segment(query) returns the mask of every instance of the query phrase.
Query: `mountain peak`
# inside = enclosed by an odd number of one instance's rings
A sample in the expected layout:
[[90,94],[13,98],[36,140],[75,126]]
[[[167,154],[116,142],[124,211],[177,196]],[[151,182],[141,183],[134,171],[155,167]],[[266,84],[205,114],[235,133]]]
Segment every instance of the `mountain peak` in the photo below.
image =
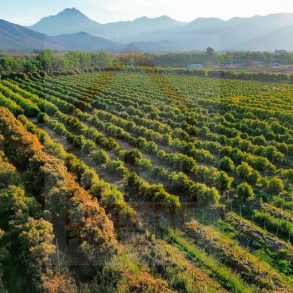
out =
[[75,34],[78,35],[84,35],[82,36],[86,35],[90,35],[89,36],[91,35],[86,32],[82,31],[79,32]]
[[100,24],[96,22],[87,17],[87,16],[75,8],[67,8],[55,15],[43,18],[38,22],[31,27],[32,29],[42,33],[50,35],[73,34],[77,32],[84,31],[89,32],[93,28],[97,28]]
[[80,11],[73,7],[74,8],[66,8],[55,16],[61,17],[68,16],[66,17],[70,16],[69,17],[71,16],[76,17],[76,16],[80,17],[89,18]]
[[161,15],[163,16],[158,17],[158,19],[167,20],[172,20],[170,17],[166,15]]
[[82,14],[80,11],[73,7],[71,8],[65,8],[61,13],[60,11],[59,15],[62,14]]
[[137,18],[133,21],[136,22],[138,22],[147,21],[151,18],[144,16]]
[[134,22],[138,22],[142,23],[147,22],[158,22],[156,21],[163,22],[172,22],[176,20],[174,20],[168,16],[167,15],[163,15],[161,16],[152,18],[145,16],[140,17],[135,19]]

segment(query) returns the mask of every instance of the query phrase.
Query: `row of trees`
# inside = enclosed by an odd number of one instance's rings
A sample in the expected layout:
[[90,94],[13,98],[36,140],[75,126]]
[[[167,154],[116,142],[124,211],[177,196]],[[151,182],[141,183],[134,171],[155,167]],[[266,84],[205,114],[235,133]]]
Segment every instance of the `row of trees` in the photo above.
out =
[[[227,174],[213,171],[213,170],[206,167],[201,167],[196,170],[196,180],[218,187],[222,190],[230,189],[231,185],[231,180]],[[128,130],[135,128],[135,123],[131,121],[131,116],[128,114],[129,119],[124,120],[104,111],[97,111],[94,113],[99,114],[99,118],[109,120],[122,126]],[[111,135],[117,136],[131,143],[134,138],[130,139],[129,134],[122,134],[123,132],[120,128],[113,125],[106,126],[95,118],[95,123],[98,128],[109,130]],[[237,149],[235,147],[235,151],[230,154],[231,148],[227,154],[238,164],[240,164],[242,160],[254,161],[255,157],[247,157]],[[149,142],[143,141],[142,140],[134,144],[143,148],[149,153],[156,155],[158,150],[158,146],[154,142],[150,144]],[[78,120],[71,118],[68,120],[62,120],[74,131],[82,128],[83,127],[76,125],[81,123]],[[188,134],[180,128],[175,128],[172,133],[174,137],[178,137],[182,139],[188,139]],[[109,170],[115,169],[119,173],[121,169],[121,175],[122,177],[124,172],[120,161],[108,163]],[[268,161],[263,159],[259,158],[255,161],[260,164],[254,167],[259,168],[262,170],[273,166],[268,165]],[[253,172],[249,178],[249,184],[254,185],[260,181],[260,176],[258,172]],[[154,167],[142,161],[141,166],[147,169],[151,174],[155,174],[157,171]],[[82,114],[79,110],[78,114],[79,118],[84,119],[91,123],[93,122],[87,119],[93,118],[87,114]],[[166,161],[162,160],[162,163],[176,163],[176,158],[174,156]],[[186,167],[182,166],[175,166],[178,171],[182,170],[181,167],[186,171],[192,170],[193,168]],[[186,150],[189,156],[190,154],[190,149],[182,145],[179,149],[185,152]],[[175,151],[179,147],[178,142],[176,142],[176,146],[170,145]],[[233,122],[236,119],[230,115],[231,117],[226,118]],[[179,163],[183,162],[181,156],[177,162]],[[266,187],[270,182],[265,182],[262,180]],[[245,194],[242,198],[249,198]],[[162,158],[166,156],[166,154],[162,154],[164,155],[159,157]],[[136,122],[140,123],[138,116]],[[236,175],[243,180],[242,176]],[[228,151],[224,147],[223,151]],[[160,174],[164,175],[164,170]],[[91,138],[95,138],[94,137],[91,133]],[[71,119],[74,125],[71,125]],[[148,123],[149,127],[153,125]],[[264,163],[264,167],[260,165]],[[91,132],[95,131],[92,128]],[[163,180],[166,180],[163,175]],[[219,152],[222,148],[220,146]],[[147,128],[144,129],[148,132]],[[221,128],[220,133],[223,131]],[[192,166],[196,166],[193,163]],[[270,187],[268,190],[272,190]]]
[[[65,54],[59,54],[47,49],[35,55],[14,56],[8,55],[0,55],[0,75],[6,76],[13,74],[39,72],[45,72],[51,74],[66,73],[77,73],[84,70],[96,70],[100,68],[110,68],[114,65],[116,69],[126,68],[129,70],[133,70],[138,67],[143,67],[145,71],[148,68],[161,68],[160,72],[164,73],[168,67],[170,72],[199,76],[206,76],[207,74],[204,70],[198,70],[192,71],[181,69],[186,68],[187,64],[198,63],[205,65],[212,64],[219,64],[225,62],[234,62],[248,65],[253,61],[257,60],[266,62],[268,64],[275,62],[282,64],[293,64],[293,54],[285,52],[277,55],[269,53],[253,52],[241,52],[219,53],[214,52],[212,48],[207,48],[206,52],[192,53],[149,54],[121,55],[115,59],[112,55],[106,52],[98,52],[94,53],[86,52],[70,51]],[[237,79],[254,79],[269,81],[288,81],[287,74],[270,74],[258,73],[256,74],[243,72],[236,74],[232,72],[220,71],[208,71],[208,77],[219,77]],[[174,71],[172,68],[179,68]]]
[[[260,288],[273,291],[282,288],[286,291],[287,289],[287,285],[284,277],[280,274],[272,270],[271,266],[256,257],[252,254],[250,254],[242,247],[237,245],[236,242],[220,233],[210,226],[202,226],[199,222],[192,220],[184,225],[184,230],[193,242],[207,252],[212,253],[217,260],[233,268],[246,280]],[[238,225],[237,229],[240,229]]]
[[100,265],[111,257],[116,253],[118,248],[114,233],[113,224],[106,216],[103,208],[100,207],[98,202],[92,198],[89,194],[75,182],[74,178],[67,170],[63,162],[43,152],[43,147],[35,136],[29,133],[23,126],[7,109],[2,107],[0,117],[0,128],[4,138],[4,144],[5,152],[11,161],[21,170],[27,173],[29,179],[25,182],[27,190],[34,194],[40,204],[50,211],[55,230],[60,232],[58,240],[65,245],[65,241],[68,241],[69,237],[77,238],[80,244],[77,250],[78,255],[88,264]]
[[[138,126],[135,122],[131,121],[131,114],[127,115],[128,119],[122,119],[108,112],[102,111],[95,111],[98,117],[112,122],[116,124],[105,124],[95,117],[80,111],[74,111],[80,119],[95,125],[97,128],[107,132],[113,136],[127,141],[135,146],[143,149],[148,153],[155,155],[163,165],[168,165],[174,170],[187,172],[194,171],[195,180],[199,181],[222,190],[229,190],[231,187],[231,178],[225,172],[212,168],[201,166],[197,166],[190,156],[192,157],[196,155],[196,149],[192,143],[186,143],[190,138],[189,134],[181,128],[175,128],[170,134],[167,145],[171,147],[175,151],[179,151],[187,154],[187,155],[172,153],[169,154],[158,150],[158,145],[153,142],[148,142],[142,137],[138,139],[129,135],[128,130],[132,132],[139,131],[139,134],[146,136],[150,139],[154,137],[164,144],[164,140],[162,140],[162,134],[156,131],[151,131],[145,126]],[[60,125],[60,131],[68,136],[69,140],[84,151],[88,153],[95,148],[94,141],[103,147],[105,147],[105,141],[109,142],[110,138],[107,139],[93,128],[88,129],[76,118],[64,115],[57,111],[54,114],[75,133],[79,134],[81,133],[93,141],[89,141],[78,135],[74,135],[63,130],[60,124],[56,124],[56,127]],[[261,171],[275,171],[274,166],[266,159],[242,152],[238,148],[224,147],[220,146],[218,153],[231,159],[234,164],[238,165],[246,161],[253,167]],[[138,164],[152,175],[160,174],[160,179],[169,181],[166,175],[166,167],[161,170],[144,161],[139,160]],[[111,173],[115,172],[122,177],[126,173],[121,161],[115,160],[105,164],[107,170]],[[221,133],[227,130],[236,132],[240,132],[234,128],[229,129],[229,125],[218,128],[220,120],[212,119],[216,122],[203,124],[208,126],[214,131]],[[236,176],[242,180],[247,180],[252,186],[260,183],[260,178],[258,172],[254,172],[250,174],[249,179],[239,175],[237,171]],[[59,93],[55,91],[52,93],[73,104],[79,102],[76,99]],[[60,109],[67,113],[71,113],[70,104],[63,101],[63,105]],[[51,95],[44,95],[46,99],[51,100],[59,106],[61,100]],[[231,115],[226,117],[229,121],[235,122],[235,117]],[[146,124],[146,119],[141,123],[138,115],[136,121],[139,124]],[[183,124],[187,127],[193,123],[188,121]],[[201,130],[207,129],[205,133],[211,132],[204,125]],[[152,128],[158,127],[151,123],[147,123]],[[253,196],[241,196],[239,193],[240,198],[250,198]],[[195,121],[198,126],[201,126],[201,121]],[[40,93],[47,90],[40,87]],[[278,132],[281,124],[276,124]],[[269,182],[262,181],[267,186],[269,186]],[[239,182],[235,180],[235,188]],[[172,137],[176,137],[173,142]],[[240,148],[242,143],[238,143]],[[86,100],[90,100],[89,96]],[[112,143],[114,146],[114,139]],[[245,150],[250,152],[252,150]],[[116,149],[111,147],[110,149]]]
[[200,64],[207,65],[218,64],[226,62],[234,62],[239,64],[248,65],[254,61],[262,61],[267,64],[274,62],[281,64],[293,64],[293,54],[289,52],[281,52],[280,54],[276,54],[268,52],[251,52],[239,51],[223,53],[215,52],[212,48],[208,48],[205,52],[174,53],[158,54],[153,54],[149,53],[143,54],[127,54],[121,55],[118,59],[120,62],[126,65],[154,66],[171,67],[185,67],[189,64]]
[[70,51],[65,54],[56,54],[51,50],[47,49],[35,55],[20,56],[0,55],[0,75],[8,75],[12,73],[29,73],[41,71],[44,71],[48,73],[59,72],[77,72],[81,70],[92,68],[92,69],[96,68],[112,66],[113,62],[113,58],[109,53],[105,52],[100,52],[94,53],[84,52]]
[[[68,132],[64,126],[56,121],[50,119],[42,114],[38,121],[46,122],[56,131],[61,134],[66,135],[69,141],[77,147],[81,148],[81,151],[87,154],[91,153],[95,148],[94,141],[107,149],[111,138],[106,138],[102,136],[93,128],[89,129],[76,118],[62,114],[60,111],[56,111],[55,115],[75,133],[83,133],[95,141],[86,139],[85,137]],[[176,169],[180,170],[183,168],[186,172],[192,169],[194,165],[194,161],[185,155],[177,155],[171,156],[170,153],[168,161],[171,164],[176,163]],[[127,172],[121,161],[117,160],[107,160],[104,164],[108,172],[118,174],[123,177]],[[219,196],[215,189],[211,192],[205,185],[202,185],[201,192],[203,198],[207,197],[207,202],[205,203],[201,200],[202,204],[215,203],[219,200]],[[124,160],[127,162],[134,163],[133,154],[127,153],[126,152]],[[157,172],[151,165],[151,169],[147,170],[151,173],[155,174]],[[81,117],[82,115],[81,111],[76,111]],[[141,155],[138,151],[139,156],[138,159],[141,160]],[[186,196],[190,195],[188,191],[186,191]],[[162,161],[165,156],[165,154],[162,154]],[[190,198],[196,199],[197,195]],[[191,189],[192,186],[191,181],[189,184]],[[207,190],[203,192],[202,188]],[[100,138],[104,138],[101,142]],[[223,188],[228,189],[228,186]],[[83,114],[87,117],[89,115]],[[195,189],[194,192],[198,192]],[[181,162],[184,163],[182,166]]]
[[[6,292],[5,287],[13,291],[23,290],[24,284],[32,284],[27,290],[54,292],[68,292],[72,293],[77,291],[76,285],[65,264],[60,262],[62,254],[58,249],[53,232],[53,225],[47,220],[49,217],[47,211],[42,210],[36,199],[26,195],[23,184],[23,174],[19,173],[14,166],[9,163],[7,158],[4,154],[4,137],[0,135],[0,198],[1,202],[0,213],[0,291]],[[13,275],[10,270],[10,266],[1,264],[10,263],[14,270],[25,271],[14,284]],[[6,276],[2,283],[1,278],[4,271]]]

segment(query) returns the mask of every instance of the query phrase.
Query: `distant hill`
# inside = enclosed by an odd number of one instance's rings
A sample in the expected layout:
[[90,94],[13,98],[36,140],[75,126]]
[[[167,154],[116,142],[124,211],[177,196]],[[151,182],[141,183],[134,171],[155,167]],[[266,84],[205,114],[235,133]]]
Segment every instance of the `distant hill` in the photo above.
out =
[[48,47],[54,49],[62,49],[62,46],[55,40],[43,34],[36,32],[15,24],[0,19],[0,50],[7,50],[11,49],[18,50],[25,50],[38,49],[40,50]]
[[81,32],[76,34],[68,35],[63,35],[54,37],[39,33],[3,20],[0,20],[0,50],[18,50],[22,51],[29,50],[41,50],[47,48],[58,50],[81,50],[90,51],[103,50],[105,49],[110,50],[114,50],[114,43],[105,39],[87,34],[88,33]]
[[[217,50],[274,50],[278,45],[276,42],[281,38],[276,35],[277,30],[282,31],[282,37],[287,40],[282,41],[286,50],[293,50],[293,47],[290,40],[292,36],[290,29],[285,29],[293,24],[293,14],[287,14],[283,13],[264,16],[257,16],[245,18],[235,17],[227,21],[216,18],[199,18],[189,23],[185,23],[177,21],[167,16],[163,16],[155,18],[142,17],[138,18],[133,21],[124,21],[105,24],[101,24],[90,19],[79,11],[74,9],[67,9],[54,16],[44,18],[30,28],[39,32],[51,35],[70,34],[77,33],[81,31],[111,40],[115,37],[118,42],[126,44],[131,43],[135,43],[138,48],[143,51],[163,51],[168,50],[173,51],[202,50],[210,46]],[[262,42],[263,46],[258,41],[259,37],[267,40]]]
[[97,37],[84,32],[80,32],[75,34],[69,35],[62,35],[54,37],[51,38],[55,40],[66,50],[77,50],[86,51],[107,50],[113,50],[114,48],[114,43],[110,41],[103,38]]
[[143,52],[162,52],[177,51],[181,48],[180,47],[177,43],[170,41],[160,41],[156,42],[137,42],[129,43],[125,48],[123,51],[130,52],[138,52],[136,51]]
[[282,50],[293,50],[293,25],[291,26],[285,27],[263,35],[259,37],[250,39],[246,41],[239,45],[243,50],[247,50],[248,47],[249,49],[250,50],[258,50],[262,51],[267,50],[273,50],[277,49]]
[[[255,39],[256,43],[255,45],[247,49],[252,50],[258,42],[257,39],[258,39],[265,35],[286,27],[292,25],[293,25],[293,14],[275,14],[264,16],[256,16],[248,18],[233,18],[226,22],[226,23],[219,32],[221,39],[221,47],[224,49],[242,49],[242,44],[247,41],[251,39]],[[277,44],[272,38],[272,43],[264,50],[274,49]],[[292,35],[288,35],[288,37],[292,38]],[[293,49],[293,47],[289,47],[287,49]]]
[[[146,34],[155,34],[161,30],[165,31],[166,30],[173,30],[181,27],[186,24],[173,19],[167,16],[160,16],[162,17],[152,18],[144,17],[138,18],[133,21],[125,21],[110,23],[102,25],[98,28],[95,33],[105,38],[112,39],[115,34],[118,41],[127,43],[135,40],[135,35],[140,35],[141,37],[140,41],[144,41],[143,37],[145,33]],[[162,42],[162,39],[158,40]]]
[[54,36],[64,34],[73,34],[82,31],[109,39],[113,39],[115,33],[118,40],[126,40],[126,36],[148,32],[155,31],[159,29],[168,29],[182,26],[184,23],[174,20],[167,16],[163,16],[155,18],[142,17],[138,18],[133,21],[122,21],[105,24],[101,24],[90,19],[79,11],[73,8],[67,8],[56,15],[43,18],[38,22],[29,28],[36,31]]
[[[254,50],[258,48],[262,50],[273,50],[278,47],[276,32],[293,25],[293,14],[274,14],[266,16],[257,16],[246,18],[233,18],[226,21],[215,18],[200,18],[193,21],[192,22],[174,30],[165,31],[160,34],[154,34],[147,36],[149,38],[144,38],[145,41],[158,41],[158,37],[162,39],[174,41],[179,44],[187,50],[201,50],[210,46],[217,50],[240,50],[244,49],[241,45],[246,44],[245,50]],[[266,42],[267,47],[258,46],[258,39],[268,34],[272,34],[270,40]],[[282,37],[291,39],[292,35],[290,32],[285,30]],[[293,50],[293,47],[290,42],[285,42],[288,45],[287,50]]]

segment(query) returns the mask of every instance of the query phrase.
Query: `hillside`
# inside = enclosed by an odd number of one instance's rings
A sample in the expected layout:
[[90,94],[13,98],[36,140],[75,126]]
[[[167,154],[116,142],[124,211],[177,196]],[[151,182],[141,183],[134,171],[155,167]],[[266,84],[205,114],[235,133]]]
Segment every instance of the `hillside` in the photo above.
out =
[[62,46],[55,40],[43,34],[36,32],[15,24],[13,24],[4,20],[0,20],[0,50],[7,50],[11,49],[18,50],[25,50],[38,49],[40,50],[46,48],[58,49],[62,49]]
[[54,37],[50,36],[30,30],[21,26],[2,20],[0,20],[0,31],[1,35],[0,40],[0,50],[18,50],[22,51],[29,50],[42,50],[47,48],[59,50],[69,50],[94,51],[107,49],[108,50],[112,50],[114,47],[114,43],[105,39],[87,34],[88,33],[80,32],[75,34],[69,35],[63,35]]
[[293,36],[293,25],[292,25],[274,31],[263,35],[262,36],[250,39],[240,44],[241,45],[238,46],[244,50],[250,49],[248,50],[258,50],[262,51],[267,50],[271,50],[280,49],[287,50],[287,48],[290,48],[290,50],[293,50],[293,39],[289,36]]
[[62,47],[66,50],[75,50],[86,51],[107,50],[113,50],[114,48],[114,43],[103,38],[97,37],[84,32],[80,32],[75,34],[69,35],[62,35],[54,37],[51,37],[57,42],[62,45]]

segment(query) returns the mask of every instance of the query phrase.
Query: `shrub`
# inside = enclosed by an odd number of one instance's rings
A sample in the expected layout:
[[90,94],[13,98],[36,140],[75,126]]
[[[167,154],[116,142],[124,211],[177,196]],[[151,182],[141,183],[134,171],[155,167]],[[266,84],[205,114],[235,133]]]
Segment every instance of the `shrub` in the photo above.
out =
[[148,154],[153,154],[157,153],[158,149],[158,147],[156,143],[154,142],[146,142],[143,146],[144,151]]
[[268,191],[272,194],[277,194],[283,191],[284,189],[284,184],[283,180],[277,177],[273,177],[275,178],[271,178],[269,181],[268,187]]
[[135,173],[132,173],[127,176],[127,181],[128,185],[134,192],[137,196],[141,196],[148,200],[152,201],[153,202],[157,202],[165,206],[173,208],[179,208],[180,204],[179,197],[177,196],[172,195],[165,191],[163,185],[159,184],[155,184],[151,185],[142,179]]
[[164,134],[162,138],[162,142],[163,144],[168,146],[169,145],[171,144],[172,140],[173,139],[169,136],[171,135],[165,134]]
[[125,172],[126,174],[126,168],[125,170],[124,163],[122,161],[118,159],[119,160],[109,160],[106,164],[105,166],[109,173],[114,174],[115,174],[120,177],[124,176]]
[[164,150],[160,150],[156,153],[156,157],[160,159],[164,159],[166,156],[166,152]]
[[176,138],[183,140],[184,140],[188,139],[189,136],[187,132],[186,132],[180,128],[175,128],[173,131],[173,137]]
[[261,157],[257,157],[257,158],[250,161],[250,164],[256,169],[260,171],[269,171],[274,172],[276,171],[276,167],[272,164],[270,162],[267,158]]
[[134,149],[130,151],[126,151],[124,155],[124,159],[126,163],[127,162],[131,164],[135,164],[140,160],[142,159],[142,155],[140,151],[138,149]]
[[293,169],[288,169],[286,170],[282,170],[280,173],[280,175],[283,179],[287,180],[291,183],[293,183]]
[[235,168],[235,166],[233,162],[229,157],[225,156],[220,160],[220,169],[224,171],[233,171]]
[[205,206],[218,204],[218,203],[220,199],[220,195],[217,189],[213,187],[214,188],[210,188],[205,185],[206,184],[196,183],[190,189],[190,196],[195,199],[199,206]]
[[239,164],[240,164],[243,158],[243,153],[237,148],[233,148],[235,149],[232,149],[230,156],[230,157],[233,161],[234,163]]
[[248,179],[247,177],[249,183],[253,185],[255,185],[259,183],[261,179],[261,176],[259,172],[255,171],[253,171],[248,177]]
[[239,177],[246,179],[248,179],[248,178],[252,173],[253,172],[253,168],[247,163],[246,162],[242,162],[241,165],[239,165],[236,169],[236,171]]
[[220,199],[220,195],[217,189],[213,187],[211,188],[207,188],[198,193],[198,201],[199,205],[204,206],[213,205],[218,204],[218,203]]
[[245,200],[249,200],[254,198],[254,194],[253,189],[248,183],[244,182],[242,183],[240,183],[237,187],[237,194],[239,197],[240,198]]
[[94,171],[90,169],[83,173],[83,174],[81,178],[81,185],[86,189],[90,189],[94,183],[95,180],[97,180],[97,175]]
[[179,153],[170,153],[164,156],[164,163],[165,163],[179,171],[190,172],[196,168],[196,163],[194,159],[183,154]]
[[223,190],[229,190],[231,187],[231,185],[234,179],[232,178],[234,177],[229,177],[226,172],[222,171],[221,171],[219,176],[218,179],[218,184],[220,189]]
[[139,168],[141,171],[152,172],[153,170],[153,166],[151,160],[147,159],[141,159],[139,162]]
[[90,140],[86,140],[83,144],[81,148],[81,150],[82,154],[87,155],[89,154],[96,149],[96,145],[95,145],[94,141]]
[[106,151],[102,150],[99,150],[92,152],[91,155],[94,160],[97,164],[106,164],[110,159],[110,157]]

